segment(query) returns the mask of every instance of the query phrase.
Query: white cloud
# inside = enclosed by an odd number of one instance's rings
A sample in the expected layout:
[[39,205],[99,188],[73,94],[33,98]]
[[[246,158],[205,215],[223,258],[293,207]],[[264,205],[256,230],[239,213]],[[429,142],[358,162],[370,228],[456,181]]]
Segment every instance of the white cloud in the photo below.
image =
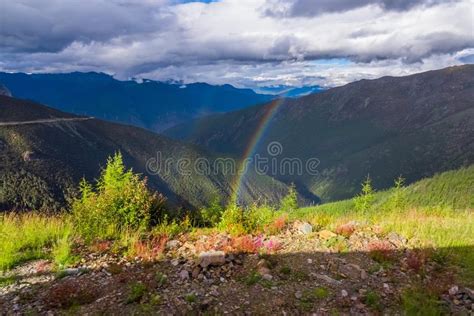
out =
[[[396,7],[367,0],[340,2],[346,6],[322,8],[313,14],[284,13],[312,2],[304,0],[223,0],[218,2],[174,4],[175,1],[159,0],[92,0],[88,1],[68,0],[45,0],[40,2],[33,0],[19,0],[1,4],[5,18],[0,29],[0,44],[2,48],[0,68],[10,71],[46,72],[87,71],[92,70],[113,73],[120,77],[146,77],[154,79],[173,79],[187,82],[202,81],[213,83],[229,83],[241,86],[276,84],[290,84],[297,85],[315,83],[334,85],[364,77],[374,77],[387,74],[397,75],[458,64],[465,60],[470,48],[474,48],[472,4],[469,0],[444,2],[429,0],[418,0],[414,6],[406,2]],[[330,58],[338,58],[352,61],[332,64],[318,62]],[[274,5],[280,1],[279,14],[268,14],[269,5]]]

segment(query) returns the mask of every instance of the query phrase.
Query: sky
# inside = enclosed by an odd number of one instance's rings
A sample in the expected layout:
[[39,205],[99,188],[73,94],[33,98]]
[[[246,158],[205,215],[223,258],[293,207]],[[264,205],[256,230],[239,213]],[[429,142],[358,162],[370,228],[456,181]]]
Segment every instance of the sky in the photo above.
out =
[[465,63],[474,63],[474,0],[230,0],[208,1],[151,0],[0,0],[0,70],[11,72],[51,72],[96,71],[111,74],[119,79],[142,78],[188,82],[204,82],[254,88],[281,85],[300,86],[307,85],[336,86],[364,78],[375,78],[387,75],[403,75]]

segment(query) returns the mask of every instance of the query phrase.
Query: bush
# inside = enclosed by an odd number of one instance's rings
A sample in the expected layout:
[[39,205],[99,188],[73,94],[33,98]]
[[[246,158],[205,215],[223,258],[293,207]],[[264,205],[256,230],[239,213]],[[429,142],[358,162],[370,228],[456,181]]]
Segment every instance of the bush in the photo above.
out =
[[244,227],[247,233],[260,233],[265,231],[266,227],[272,223],[275,217],[275,210],[267,205],[257,206],[259,205],[253,204],[249,209],[244,212]]
[[126,170],[123,163],[122,155],[118,153],[108,159],[106,168],[102,172],[95,188],[84,180],[80,184],[81,197],[73,202],[72,209],[73,221],[78,232],[88,241],[97,238],[104,238],[116,236],[117,232],[125,228],[129,228],[141,230],[149,227],[151,223],[157,221],[164,210],[165,199],[162,195],[150,192],[146,186],[146,180],[141,180],[139,176],[130,170]]
[[[226,209],[222,215],[221,220],[218,225],[219,229],[230,233],[234,235],[251,234],[258,233],[277,232],[284,227],[286,220],[286,214],[279,212],[267,205],[260,205],[254,204],[246,209],[244,209],[234,204]],[[272,226],[275,220],[279,216],[281,217],[279,225],[283,226],[273,228]]]
[[222,216],[224,212],[224,208],[222,207],[220,199],[216,196],[211,202],[209,206],[208,207],[201,210],[201,216],[203,224],[206,226],[214,227],[218,225],[221,220]]
[[285,212],[291,212],[297,210],[298,208],[297,193],[296,188],[294,184],[292,184],[289,188],[289,190],[287,194],[282,200],[280,203],[280,211]]
[[223,213],[220,221],[218,227],[219,229],[230,233],[234,235],[239,235],[245,233],[243,210],[236,205],[232,203]]
[[406,191],[404,188],[405,179],[404,178],[400,176],[394,182],[394,187],[392,190],[392,192],[385,203],[384,202],[383,208],[386,210],[399,210],[403,209],[406,205],[407,204],[406,197]]
[[373,203],[375,199],[375,193],[373,189],[371,180],[369,176],[368,175],[366,179],[362,184],[362,190],[360,194],[354,198],[354,205],[356,210],[364,212],[369,210]]
[[70,231],[66,231],[62,236],[57,239],[53,246],[52,252],[52,256],[56,265],[61,268],[69,265],[73,263],[76,259],[72,252],[71,245],[72,247],[72,242],[70,234]]

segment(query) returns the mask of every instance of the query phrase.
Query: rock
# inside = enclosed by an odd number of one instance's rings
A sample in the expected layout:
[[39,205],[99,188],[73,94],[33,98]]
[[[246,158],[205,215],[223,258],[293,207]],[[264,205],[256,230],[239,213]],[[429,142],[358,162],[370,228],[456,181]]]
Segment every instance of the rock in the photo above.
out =
[[341,296],[344,298],[349,296],[347,295],[349,295],[347,291],[343,289],[342,291],[341,289]]
[[327,240],[329,239],[337,236],[338,235],[328,230],[323,230],[319,232],[318,235],[320,239]]
[[355,264],[347,264],[345,265],[344,265],[339,268],[339,272],[345,276],[351,279],[367,279],[367,272]]
[[173,259],[172,261],[171,259],[171,264],[172,266],[176,266],[179,265],[179,260],[177,259]]
[[222,251],[218,251],[210,250],[212,251],[202,252],[200,253],[198,258],[199,260],[199,265],[204,268],[208,267],[209,266],[217,266],[222,265],[226,263],[225,257],[225,253]]
[[307,259],[307,263],[310,264],[314,263],[313,262],[312,259]]
[[295,291],[295,296],[297,299],[301,299],[302,297],[302,292],[301,291],[297,291],[296,293]]
[[192,273],[192,277],[194,278],[198,278],[199,274],[200,274],[201,270],[199,266],[197,266],[193,268]]
[[181,244],[181,242],[177,240],[171,240],[166,243],[166,249],[171,250],[177,249]]
[[326,275],[322,274],[315,274],[315,277],[330,284],[337,285],[341,284],[343,282],[334,279]]
[[459,290],[458,286],[454,286],[449,289],[449,293],[452,297],[453,296],[457,294]]
[[312,232],[312,225],[306,222],[295,222],[294,224],[294,228],[300,233],[304,234],[308,234]]
[[261,277],[265,280],[270,281],[273,279],[273,276],[269,274],[265,274]]
[[189,278],[189,272],[186,270],[182,270],[179,272],[179,276],[181,280],[188,280]]
[[82,271],[83,273],[82,269],[78,268],[68,268],[62,271],[64,274],[64,275],[68,276],[79,275]]
[[387,236],[388,241],[398,248],[405,246],[407,242],[407,239],[401,236],[394,232],[390,232]]
[[264,267],[269,268],[269,263],[264,259],[260,259],[262,260],[259,260],[257,264],[257,268]]
[[258,274],[260,274],[262,276],[266,275],[271,273],[270,269],[264,266],[262,266],[257,269]]

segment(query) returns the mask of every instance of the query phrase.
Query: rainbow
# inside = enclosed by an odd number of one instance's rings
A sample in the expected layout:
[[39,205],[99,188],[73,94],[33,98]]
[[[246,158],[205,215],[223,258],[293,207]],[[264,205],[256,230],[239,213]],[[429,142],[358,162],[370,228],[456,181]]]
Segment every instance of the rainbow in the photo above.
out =
[[232,183],[232,191],[233,193],[231,197],[230,203],[237,203],[243,186],[246,173],[247,165],[248,160],[253,156],[258,145],[269,125],[272,119],[278,111],[280,107],[284,102],[284,98],[280,98],[271,102],[268,107],[265,108],[266,112],[263,116],[259,122],[255,131],[246,147],[238,164],[238,166],[234,181]]

